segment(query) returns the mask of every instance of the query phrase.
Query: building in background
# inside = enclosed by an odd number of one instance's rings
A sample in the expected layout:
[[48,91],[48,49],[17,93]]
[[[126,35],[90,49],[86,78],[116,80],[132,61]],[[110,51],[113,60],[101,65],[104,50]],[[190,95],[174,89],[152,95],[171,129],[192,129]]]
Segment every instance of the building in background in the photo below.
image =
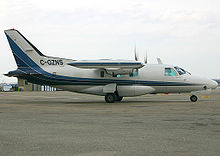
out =
[[49,86],[41,86],[41,90],[44,91],[58,91],[57,88],[56,88]]
[[17,84],[10,84],[4,83],[0,83],[0,91],[6,92],[13,91],[18,91],[18,89]]
[[49,86],[39,85],[31,83],[26,80],[18,78],[18,83],[0,83],[0,92],[3,91],[1,92],[17,91],[61,91],[56,88]]
[[56,91],[57,89],[53,87],[49,86],[43,86],[31,83],[26,80],[18,78],[18,90],[21,91]]
[[26,80],[18,78],[18,91],[41,91],[41,85],[34,84],[29,82]]

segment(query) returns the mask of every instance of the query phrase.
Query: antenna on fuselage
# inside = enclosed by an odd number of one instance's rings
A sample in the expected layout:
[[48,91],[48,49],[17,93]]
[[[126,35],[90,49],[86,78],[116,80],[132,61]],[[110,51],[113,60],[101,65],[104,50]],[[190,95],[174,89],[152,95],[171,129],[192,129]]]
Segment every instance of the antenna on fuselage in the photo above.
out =
[[160,58],[157,58],[158,65],[159,64],[163,64]]

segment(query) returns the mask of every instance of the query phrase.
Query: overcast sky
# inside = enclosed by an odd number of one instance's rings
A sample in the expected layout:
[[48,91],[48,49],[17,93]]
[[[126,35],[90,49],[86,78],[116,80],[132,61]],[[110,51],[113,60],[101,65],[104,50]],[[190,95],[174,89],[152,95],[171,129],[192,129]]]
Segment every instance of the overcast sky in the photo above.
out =
[[136,43],[141,61],[144,57],[147,50],[149,63],[156,63],[156,58],[160,57],[164,63],[177,65],[182,67],[189,71],[194,75],[204,76],[210,78],[220,78],[220,1],[218,0],[121,0],[63,0],[59,1],[51,0],[0,0],[0,63],[0,82],[9,82],[16,81],[16,79],[9,79],[2,74],[17,68],[4,33],[5,29],[14,28],[18,30],[41,51],[45,55],[76,59],[101,59],[105,58],[118,59],[134,59],[134,47]]

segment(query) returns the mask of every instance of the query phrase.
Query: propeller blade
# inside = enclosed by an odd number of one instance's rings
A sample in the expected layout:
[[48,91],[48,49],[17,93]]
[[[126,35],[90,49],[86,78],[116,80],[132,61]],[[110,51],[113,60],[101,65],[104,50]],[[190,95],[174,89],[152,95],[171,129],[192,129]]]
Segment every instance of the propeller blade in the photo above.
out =
[[144,58],[144,62],[146,65],[148,61],[146,60],[148,60],[147,53],[146,51],[146,54]]
[[136,51],[135,54],[135,61],[138,61],[138,57]]
[[138,61],[139,60],[138,57],[136,46],[136,44],[134,50],[135,57],[135,61]]

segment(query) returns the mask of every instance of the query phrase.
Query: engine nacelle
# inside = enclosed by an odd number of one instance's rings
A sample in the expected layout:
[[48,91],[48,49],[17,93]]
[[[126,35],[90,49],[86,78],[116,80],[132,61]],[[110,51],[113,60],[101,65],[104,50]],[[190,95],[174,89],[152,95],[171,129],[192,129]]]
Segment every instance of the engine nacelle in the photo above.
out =
[[151,87],[147,86],[139,86],[135,85],[125,86],[116,86],[116,84],[109,84],[105,86],[97,86],[86,88],[82,90],[78,91],[78,92],[91,94],[100,95],[106,95],[106,93],[114,93],[117,89],[119,96],[128,97],[133,96],[137,96],[152,93],[156,90],[155,89]]
[[127,97],[132,96],[137,96],[147,94],[152,93],[156,90],[154,88],[147,86],[138,86],[132,85],[134,86],[117,86],[117,89],[119,96]]

